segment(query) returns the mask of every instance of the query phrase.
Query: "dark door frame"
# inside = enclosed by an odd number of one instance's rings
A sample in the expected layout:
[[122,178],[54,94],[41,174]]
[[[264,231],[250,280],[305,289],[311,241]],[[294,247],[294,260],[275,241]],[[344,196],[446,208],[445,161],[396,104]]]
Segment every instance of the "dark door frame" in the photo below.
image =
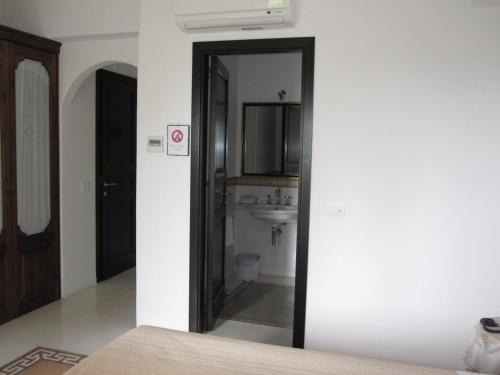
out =
[[293,335],[293,347],[304,348],[306,304],[310,203],[313,109],[314,62],[315,50],[315,37],[293,38],[203,42],[193,42],[192,103],[191,209],[190,214],[190,266],[189,331],[200,333],[203,329],[203,314],[205,281],[205,216],[206,178],[207,108],[209,57],[215,55],[258,54],[296,52],[302,52],[302,105],[301,158],[299,170],[299,184],[297,246]]

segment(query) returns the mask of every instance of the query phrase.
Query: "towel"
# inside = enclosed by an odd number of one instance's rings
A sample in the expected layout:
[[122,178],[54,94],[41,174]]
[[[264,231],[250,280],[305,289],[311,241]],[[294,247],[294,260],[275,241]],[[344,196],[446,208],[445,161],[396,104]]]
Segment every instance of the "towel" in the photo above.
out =
[[225,241],[225,247],[232,246],[234,243],[233,224],[233,217],[229,215],[226,216]]

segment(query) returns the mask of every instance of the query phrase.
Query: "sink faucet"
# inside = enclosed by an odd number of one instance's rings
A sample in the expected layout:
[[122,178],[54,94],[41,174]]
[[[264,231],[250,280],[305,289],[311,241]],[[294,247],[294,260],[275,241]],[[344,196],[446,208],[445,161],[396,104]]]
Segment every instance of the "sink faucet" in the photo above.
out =
[[275,190],[276,205],[281,205],[281,191],[279,187]]

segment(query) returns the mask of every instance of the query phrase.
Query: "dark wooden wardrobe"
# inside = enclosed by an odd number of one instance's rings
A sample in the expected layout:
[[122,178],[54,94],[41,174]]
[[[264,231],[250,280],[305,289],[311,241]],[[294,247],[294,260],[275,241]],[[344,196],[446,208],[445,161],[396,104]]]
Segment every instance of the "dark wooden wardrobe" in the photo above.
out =
[[61,43],[0,26],[0,125],[1,131],[0,154],[1,179],[0,200],[0,324],[60,298],[59,172],[58,97],[58,57]]

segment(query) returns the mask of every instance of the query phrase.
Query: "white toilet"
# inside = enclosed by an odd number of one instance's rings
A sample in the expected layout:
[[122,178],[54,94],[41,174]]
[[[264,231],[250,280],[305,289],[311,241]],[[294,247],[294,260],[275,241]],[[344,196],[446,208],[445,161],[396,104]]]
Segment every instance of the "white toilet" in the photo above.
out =
[[259,271],[260,256],[256,254],[250,253],[241,253],[236,255],[235,260],[235,265],[236,277],[240,280],[247,281],[245,282],[251,281],[257,279]]

